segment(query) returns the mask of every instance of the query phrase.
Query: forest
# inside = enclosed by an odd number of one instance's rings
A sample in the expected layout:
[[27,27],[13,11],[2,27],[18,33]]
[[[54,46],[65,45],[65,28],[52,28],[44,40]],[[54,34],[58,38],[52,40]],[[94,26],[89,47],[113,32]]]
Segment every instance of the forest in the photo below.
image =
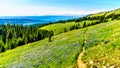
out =
[[16,25],[12,25],[8,24],[6,25],[1,25],[0,28],[0,52],[4,52],[4,51],[12,49],[25,44],[37,41],[53,35],[53,32],[51,31],[43,30],[39,30],[39,28],[37,27],[28,26]]

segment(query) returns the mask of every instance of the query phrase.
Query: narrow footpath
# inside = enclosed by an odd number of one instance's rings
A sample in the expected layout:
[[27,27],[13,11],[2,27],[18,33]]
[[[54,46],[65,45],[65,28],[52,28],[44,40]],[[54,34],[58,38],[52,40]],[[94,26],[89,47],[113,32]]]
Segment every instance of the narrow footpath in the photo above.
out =
[[85,51],[85,47],[87,38],[86,35],[87,37],[86,33],[88,29],[87,27],[83,34],[84,38],[83,44],[82,47],[82,51],[79,55],[77,60],[78,68],[87,68],[86,64],[82,61],[82,57]]
[[83,50],[79,55],[77,61],[78,65],[78,68],[87,68],[86,64],[82,61],[82,57],[85,51],[84,47],[83,46]]

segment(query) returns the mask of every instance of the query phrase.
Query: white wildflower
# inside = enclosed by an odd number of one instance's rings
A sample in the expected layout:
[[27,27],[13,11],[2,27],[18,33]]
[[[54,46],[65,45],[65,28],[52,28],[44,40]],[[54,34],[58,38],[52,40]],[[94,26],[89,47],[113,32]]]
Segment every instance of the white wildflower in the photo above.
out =
[[112,66],[109,67],[111,68],[115,68],[114,65]]
[[90,60],[89,64],[93,64],[95,62],[91,61]]
[[103,68],[106,68],[106,66],[103,66]]

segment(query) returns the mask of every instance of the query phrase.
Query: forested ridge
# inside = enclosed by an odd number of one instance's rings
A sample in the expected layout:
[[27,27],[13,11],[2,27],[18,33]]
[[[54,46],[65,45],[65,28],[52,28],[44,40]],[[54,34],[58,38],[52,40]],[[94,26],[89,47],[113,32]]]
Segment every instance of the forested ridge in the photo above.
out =
[[9,25],[1,25],[0,28],[0,52],[4,52],[5,50],[12,49],[18,46],[19,46],[32,42],[40,40],[45,38],[51,35],[53,35],[52,32],[52,31],[43,30],[39,30],[38,27],[27,26],[17,25],[11,25],[7,24]]

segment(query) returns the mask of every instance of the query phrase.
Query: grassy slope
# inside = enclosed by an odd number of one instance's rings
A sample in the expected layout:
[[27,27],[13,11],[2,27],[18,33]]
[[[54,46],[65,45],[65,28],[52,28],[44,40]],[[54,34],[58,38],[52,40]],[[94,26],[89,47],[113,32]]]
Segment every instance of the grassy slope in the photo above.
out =
[[[39,67],[46,68],[44,67],[57,68],[73,67],[77,66],[76,61],[78,55],[81,51],[81,46],[83,42],[83,31],[84,33],[85,29],[78,29],[80,30],[75,30],[65,33],[58,35],[57,35],[52,38],[53,40],[52,42],[48,42],[48,39],[46,39],[33,43],[28,44],[6,52],[0,54],[0,66],[3,67],[1,66],[18,67],[16,66],[21,67]],[[109,65],[114,65],[119,66],[120,64],[120,60],[116,60],[120,58],[119,51],[120,53],[119,39],[120,38],[118,38],[120,34],[119,31],[120,21],[111,21],[113,22],[106,23],[102,23],[94,26],[88,27],[87,36],[86,53],[85,53],[83,58],[86,63],[90,66],[89,62],[92,61],[94,61],[94,64],[92,65],[97,65],[97,63],[98,61],[100,65],[98,66],[101,66],[105,59],[105,61],[104,65],[107,62],[109,62]],[[88,48],[89,46],[89,50]],[[97,46],[98,45],[100,46]],[[93,47],[94,46],[96,47]],[[111,61],[113,62],[110,62]]]
[[73,32],[64,33],[60,35],[56,36],[53,37],[53,42],[48,42],[48,39],[46,39],[33,43],[28,44],[17,48],[0,54],[0,66],[3,67],[1,66],[17,67],[17,66],[20,67],[20,66],[27,67],[28,65],[28,68],[33,67],[40,67],[44,68],[45,67],[50,67],[52,68],[61,67],[59,68],[63,67],[72,66],[70,67],[76,66],[76,60],[78,55],[81,51],[81,43],[79,43],[83,41],[77,41],[79,40],[78,36],[75,35],[79,32],[75,31],[71,31]]
[[[70,30],[70,26],[77,24],[73,22],[68,22],[70,23],[59,23],[55,24],[57,23],[49,25],[39,28],[42,29],[46,29],[52,31],[50,30],[54,31],[55,36],[56,35],[64,32],[64,28],[66,28],[66,30]],[[56,28],[56,26],[57,26],[57,27]]]
[[[84,21],[79,22],[75,23],[75,21],[72,22],[60,23],[51,24],[40,28],[41,29],[51,30],[54,31],[55,36],[56,35],[64,32],[64,28],[68,29],[66,30],[69,31],[70,31],[70,27],[74,25],[77,25],[79,23],[79,26],[82,27],[84,22],[88,23],[87,24],[87,25],[93,23],[91,22],[96,22],[100,20],[86,20]],[[114,10],[106,12],[102,12],[95,14],[88,15],[87,17],[95,17],[102,16],[107,17],[111,15],[112,14],[120,14],[120,9],[116,9],[118,10]],[[109,18],[108,21],[111,21],[111,18]],[[57,27],[56,28],[56,26],[57,26]]]
[[[40,28],[41,29],[49,30],[50,31],[54,31],[54,35],[57,35],[61,33],[64,33],[64,29],[65,27],[67,31],[70,31],[70,27],[74,25],[78,25],[79,22],[79,26],[79,27],[83,27],[83,23],[86,22],[87,24],[90,23],[98,21],[96,20],[88,21],[87,19],[86,21],[78,22],[78,23],[73,22],[61,23],[57,23],[45,26]],[[56,28],[56,26],[57,26],[57,27]]]
[[102,16],[106,13],[104,12],[99,12],[101,13],[93,14],[92,14],[87,17],[95,17]]
[[[108,67],[108,68],[113,66],[113,67],[117,68],[119,66],[120,68],[120,53],[119,55],[120,51],[120,44],[119,39],[120,41],[119,37],[120,39],[120,21],[115,21],[117,22],[112,23],[107,26],[106,26],[99,30],[96,29],[95,33],[94,38],[90,36],[90,38],[88,35],[88,41],[86,46],[90,46],[89,45],[91,46],[90,42],[92,38],[93,39],[98,43],[94,44],[95,46],[96,47],[92,47],[86,50],[86,52],[83,57],[83,59],[88,65],[89,66],[97,67],[100,68],[104,66],[104,67]],[[92,29],[92,33],[94,30],[95,29]],[[92,62],[94,63],[89,63]],[[89,35],[89,32],[88,33]]]

